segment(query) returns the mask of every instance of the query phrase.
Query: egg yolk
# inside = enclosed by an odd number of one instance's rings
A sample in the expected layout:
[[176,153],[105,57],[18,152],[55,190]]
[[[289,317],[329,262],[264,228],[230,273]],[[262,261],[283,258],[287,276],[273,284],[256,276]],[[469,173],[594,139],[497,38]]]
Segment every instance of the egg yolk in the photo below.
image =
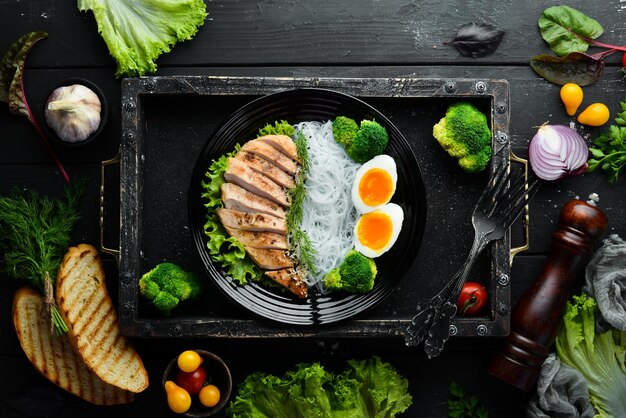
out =
[[362,245],[375,251],[383,249],[390,240],[392,235],[392,220],[387,214],[375,211],[362,215],[357,227],[357,233],[358,239]]
[[364,173],[359,183],[359,195],[365,205],[372,206],[377,206],[387,203],[390,199],[393,193],[393,182],[389,173],[383,169],[377,168],[373,168]]

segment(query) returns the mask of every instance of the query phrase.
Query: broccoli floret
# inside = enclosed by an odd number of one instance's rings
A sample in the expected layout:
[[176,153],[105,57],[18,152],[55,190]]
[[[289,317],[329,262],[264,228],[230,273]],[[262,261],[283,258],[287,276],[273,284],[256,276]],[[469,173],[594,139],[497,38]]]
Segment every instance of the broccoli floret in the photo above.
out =
[[439,143],[450,155],[459,159],[459,166],[467,172],[478,172],[484,170],[487,166],[492,154],[491,145],[491,134],[485,115],[469,103],[459,102],[448,107],[445,117],[433,127],[433,134]]
[[350,146],[356,134],[359,129],[359,127],[355,120],[344,116],[339,116],[333,121],[332,126],[332,130],[335,141],[340,144],[346,147]]
[[139,287],[141,295],[152,302],[154,306],[168,316],[172,309],[176,307],[178,303],[187,299],[197,298],[202,290],[202,284],[199,277],[195,273],[187,272],[177,265],[169,262],[163,262],[143,275],[139,282]]
[[333,291],[338,290],[342,290],[343,285],[338,267],[326,273],[324,280],[324,284],[328,290],[332,290]]
[[376,156],[383,153],[388,143],[388,134],[385,128],[377,122],[372,120],[363,120],[351,144],[346,147],[346,151],[351,158],[356,162],[362,164]]
[[330,271],[324,278],[324,283],[328,290],[336,291],[341,290],[354,293],[365,293],[372,290],[377,273],[377,268],[373,260],[363,255],[355,250],[350,250],[339,267]]

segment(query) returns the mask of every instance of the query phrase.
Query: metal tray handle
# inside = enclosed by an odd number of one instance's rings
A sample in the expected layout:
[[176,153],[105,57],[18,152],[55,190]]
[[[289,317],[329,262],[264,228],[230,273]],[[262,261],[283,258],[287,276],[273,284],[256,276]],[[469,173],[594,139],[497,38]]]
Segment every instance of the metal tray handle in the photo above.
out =
[[100,208],[99,212],[100,216],[99,218],[100,226],[100,247],[101,251],[112,255],[115,259],[118,265],[120,260],[120,248],[115,249],[107,247],[104,242],[105,219],[105,208],[106,204],[105,191],[105,170],[107,166],[121,163],[120,162],[120,154],[118,153],[114,158],[107,160],[101,162],[101,171],[100,194]]
[[[515,247],[510,249],[510,256],[509,260],[511,266],[515,256],[520,253],[529,249],[529,231],[530,227],[529,208],[528,203],[524,208],[522,219],[524,231],[523,237],[524,241],[522,246]],[[528,165],[528,160],[516,156],[511,150],[510,155],[510,160],[513,162],[517,162],[522,164],[524,169],[524,177],[527,183],[529,174]]]

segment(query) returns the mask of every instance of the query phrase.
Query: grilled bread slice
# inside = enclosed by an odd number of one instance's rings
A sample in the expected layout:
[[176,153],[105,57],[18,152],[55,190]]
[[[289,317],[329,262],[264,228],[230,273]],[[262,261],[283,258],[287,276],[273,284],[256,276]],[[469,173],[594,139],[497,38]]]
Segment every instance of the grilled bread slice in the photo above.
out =
[[104,381],[117,387],[137,393],[148,387],[148,375],[140,357],[124,336],[121,335],[115,310],[106,288],[104,273],[98,252],[92,245],[81,244],[76,247],[70,247],[59,268],[56,286],[57,305],[69,328],[70,339],[74,347],[90,369]]
[[82,359],[75,352],[67,335],[61,336],[53,336],[50,325],[50,318],[45,311],[43,297],[34,289],[27,287],[23,287],[16,292],[13,301],[13,321],[17,336],[24,352],[30,361],[40,373],[57,386],[89,402],[99,405],[112,405],[128,403],[133,400],[133,393],[108,384],[104,382],[86,366]]

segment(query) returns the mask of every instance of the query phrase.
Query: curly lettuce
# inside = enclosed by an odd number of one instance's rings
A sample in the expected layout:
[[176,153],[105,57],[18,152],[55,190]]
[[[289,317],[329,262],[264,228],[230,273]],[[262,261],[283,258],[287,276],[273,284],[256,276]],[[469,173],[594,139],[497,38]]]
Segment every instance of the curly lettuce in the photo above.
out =
[[412,403],[412,398],[408,391],[408,381],[389,364],[375,356],[366,360],[350,360],[348,368],[342,374],[335,374],[326,370],[319,363],[299,364],[282,377],[258,372],[250,375],[240,384],[238,394],[230,404],[226,416],[233,418],[297,418],[392,418],[407,410]]
[[600,334],[595,334],[595,314],[597,307],[594,299],[586,295],[574,296],[574,303],[568,303],[562,326],[556,340],[556,350],[561,362],[578,370],[583,374],[588,385],[590,400],[598,413],[596,417],[604,418],[615,417],[626,417],[626,331],[611,330]]
[[232,157],[241,149],[238,144],[233,151],[212,162],[206,174],[206,181],[202,182],[202,197],[207,208],[207,220],[203,228],[207,239],[207,248],[212,261],[220,264],[228,276],[241,285],[247,284],[249,280],[258,281],[262,279],[262,272],[246,254],[243,244],[229,235],[219,220],[215,211],[222,206],[220,186],[224,183],[224,174],[228,167],[228,158]]
[[127,76],[140,76],[156,72],[157,67],[155,61],[161,54],[169,52],[176,43],[192,39],[203,24],[207,15],[205,2],[200,0],[78,0],[78,10],[83,11],[92,10],[98,26],[98,31],[106,43],[110,53],[117,63],[116,77]]

